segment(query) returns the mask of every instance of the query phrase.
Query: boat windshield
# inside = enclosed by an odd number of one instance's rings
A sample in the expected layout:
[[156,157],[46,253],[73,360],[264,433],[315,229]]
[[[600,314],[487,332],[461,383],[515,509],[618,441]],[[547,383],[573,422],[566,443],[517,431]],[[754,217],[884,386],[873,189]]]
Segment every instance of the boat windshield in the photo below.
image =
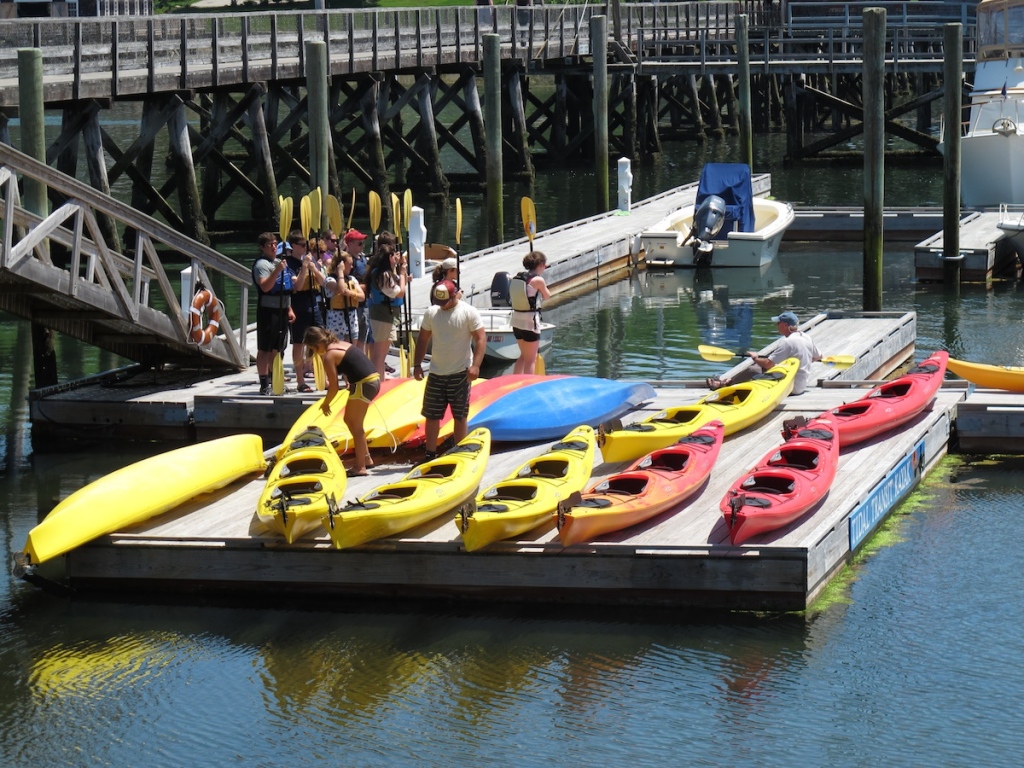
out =
[[1012,57],[1024,57],[1024,0],[983,0],[979,5],[976,12],[978,49],[978,59],[983,60],[1002,59]]

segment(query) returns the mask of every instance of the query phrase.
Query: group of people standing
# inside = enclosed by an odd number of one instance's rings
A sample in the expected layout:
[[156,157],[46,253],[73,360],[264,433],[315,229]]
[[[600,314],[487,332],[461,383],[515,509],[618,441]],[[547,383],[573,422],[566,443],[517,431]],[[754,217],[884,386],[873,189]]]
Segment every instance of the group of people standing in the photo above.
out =
[[[376,236],[373,255],[368,259],[361,253],[367,236],[351,228],[341,240],[329,229],[318,240],[308,241],[298,230],[290,233],[284,245],[270,232],[259,235],[260,254],[253,267],[253,280],[258,290],[257,323],[257,368],[261,394],[271,394],[271,371],[276,355],[283,355],[290,339],[298,392],[312,391],[305,381],[311,356],[322,356],[328,387],[320,408],[328,416],[343,381],[350,392],[343,417],[353,436],[354,460],[348,471],[353,476],[365,475],[372,465],[363,425],[365,414],[386,376],[386,356],[397,335],[408,290],[408,265],[394,235],[386,232]],[[434,270],[430,305],[421,321],[413,371],[416,380],[424,379],[423,363],[427,347],[431,348],[430,375],[425,382],[422,410],[426,423],[426,460],[437,457],[440,422],[449,408],[452,414],[454,443],[467,435],[471,383],[478,378],[486,347],[486,332],[479,310],[461,300],[456,259],[447,259]],[[532,373],[539,346],[539,298],[550,295],[542,275],[547,259],[535,250],[524,259],[526,304],[513,311],[513,328],[521,350],[515,373]]]

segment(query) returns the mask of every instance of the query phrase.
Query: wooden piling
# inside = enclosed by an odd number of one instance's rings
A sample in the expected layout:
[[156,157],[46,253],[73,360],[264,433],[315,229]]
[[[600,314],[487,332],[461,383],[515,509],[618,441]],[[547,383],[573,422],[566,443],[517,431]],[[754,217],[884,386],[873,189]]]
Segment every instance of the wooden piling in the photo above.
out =
[[431,79],[429,75],[423,74],[420,79],[417,100],[420,122],[420,131],[417,142],[417,148],[420,154],[428,160],[431,186],[431,193],[447,198],[450,185],[442,165],[434,116]]
[[746,14],[739,14],[736,18],[736,27],[738,62],[739,117],[738,122],[741,158],[753,170],[752,128],[751,123],[751,92],[749,46],[748,18]]
[[180,100],[168,119],[169,149],[170,158],[178,179],[177,185],[182,219],[185,233],[193,239],[206,245],[210,244],[205,213],[203,211],[192,154],[184,105]]
[[883,223],[884,183],[885,94],[884,90],[886,13],[885,8],[866,8],[863,12],[864,45],[863,76],[864,130],[864,240],[863,263],[863,311],[882,311]]
[[948,290],[959,291],[961,262],[960,245],[961,170],[960,104],[963,72],[962,51],[962,26],[958,23],[944,25],[944,109],[945,143],[943,165],[943,247],[944,283]]
[[369,85],[362,97],[361,102],[363,125],[366,136],[368,159],[366,169],[369,173],[371,178],[371,188],[379,194],[382,201],[390,202],[391,195],[379,118],[378,98],[379,88],[379,83],[375,79]]
[[486,137],[486,174],[487,246],[503,242],[503,202],[502,135],[501,110],[501,56],[499,35],[487,34],[483,36],[484,62],[484,94]]
[[[307,114],[309,134],[309,150],[310,190],[320,189],[325,195],[329,190],[328,159],[328,145],[330,141],[330,124],[328,118],[327,98],[329,85],[327,61],[327,47],[323,40],[306,41],[305,48],[305,69],[307,96]],[[319,231],[327,226],[326,205],[321,207],[321,220],[310,223],[313,229]]]
[[[82,134],[90,183],[93,188],[109,196],[111,192],[102,140],[102,133],[99,123],[99,114],[96,110],[83,125]],[[98,226],[108,247],[118,252],[122,250],[120,235],[114,222],[107,216],[97,211],[96,216]]]
[[279,225],[280,213],[279,191],[274,167],[270,140],[262,100],[258,98],[250,100],[247,114],[252,136],[254,157],[257,170],[257,179],[263,194],[263,207],[269,214],[267,225],[270,231],[276,231]]
[[593,98],[594,112],[594,128],[595,144],[594,149],[595,171],[596,207],[597,212],[602,213],[610,208],[609,169],[609,138],[608,115],[609,96],[607,48],[608,30],[607,16],[597,15],[590,18],[590,35],[593,66],[594,94]]

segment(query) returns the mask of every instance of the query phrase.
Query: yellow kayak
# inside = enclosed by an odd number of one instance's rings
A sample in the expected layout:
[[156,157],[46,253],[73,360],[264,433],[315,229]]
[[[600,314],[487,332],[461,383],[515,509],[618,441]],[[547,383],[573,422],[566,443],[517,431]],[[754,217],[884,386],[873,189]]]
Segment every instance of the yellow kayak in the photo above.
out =
[[490,454],[491,440],[489,430],[482,428],[469,433],[458,445],[439,457],[418,466],[400,481],[382,486],[335,512],[330,512],[322,519],[334,545],[338,549],[348,548],[410,529],[472,501],[483,475]]
[[581,492],[591,476],[596,450],[596,437],[592,427],[583,425],[570,432],[563,440],[555,444],[545,453],[528,461],[506,478],[478,495],[475,510],[465,513],[454,522],[459,525],[466,550],[473,551],[499,540],[516,536],[555,519],[558,503],[576,492]]
[[321,409],[323,398],[319,399],[309,406],[291,427],[285,439],[276,451],[275,458],[279,460],[291,444],[309,429],[320,429],[334,447],[337,453],[342,454],[352,449],[351,433],[344,421],[344,414],[349,392],[343,389],[338,394],[332,404],[330,415],[324,415]]
[[120,531],[170,510],[199,495],[219,489],[242,477],[263,472],[266,468],[262,440],[258,435],[241,434],[179,448],[135,463],[109,474],[78,490],[55,507],[42,522],[30,531],[24,550],[31,564],[38,564],[69,551],[100,536]]
[[725,425],[725,435],[730,435],[758,422],[773,410],[792,390],[799,362],[796,358],[789,358],[749,381],[719,388],[694,404],[665,409],[643,421],[601,433],[598,440],[604,461],[610,463],[635,460],[653,451],[670,445],[713,420],[720,420]]
[[338,505],[342,500],[347,484],[346,470],[339,456],[322,430],[316,427],[311,427],[288,443],[284,453],[271,470],[257,506],[257,516],[261,523],[272,531],[281,534],[289,544],[321,526],[321,518],[327,514],[331,505]]
[[1016,392],[1024,392],[1024,367],[1004,366],[997,366],[968,362],[949,358],[947,364],[947,370],[980,387]]

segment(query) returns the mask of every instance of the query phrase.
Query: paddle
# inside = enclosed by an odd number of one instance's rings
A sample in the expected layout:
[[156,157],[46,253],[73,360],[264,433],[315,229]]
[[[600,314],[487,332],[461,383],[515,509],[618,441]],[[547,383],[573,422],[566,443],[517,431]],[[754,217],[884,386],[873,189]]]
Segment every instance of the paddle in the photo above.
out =
[[537,230],[536,213],[533,201],[528,197],[523,197],[521,201],[521,214],[525,231],[529,241],[531,252],[533,249],[533,241]]
[[[323,204],[323,197],[321,189],[317,187],[309,193],[310,205],[310,227],[318,237],[322,226]],[[310,237],[307,231],[305,237]]]
[[322,391],[326,389],[326,374],[321,356],[317,354],[313,356],[313,375],[315,385],[318,391]]
[[461,199],[457,198],[455,203],[456,211],[455,242],[456,246],[457,278],[456,283],[460,286],[461,274],[461,263],[460,259],[462,224],[462,208]]
[[[346,229],[351,229],[355,209],[356,201],[356,191],[353,187],[352,193],[352,197],[348,219]],[[337,233],[340,236],[341,232]]]
[[[735,353],[727,349],[706,345],[698,345],[698,351],[702,358],[709,361],[718,362],[725,362],[737,357],[747,357],[745,353]],[[849,368],[856,362],[856,358],[852,355],[841,354],[839,355],[834,355],[823,358],[822,362],[828,365],[843,368]]]
[[326,213],[328,220],[328,225],[332,231],[340,237],[342,235],[343,213],[339,199],[333,195],[327,195],[326,200]]
[[[402,309],[402,315],[400,318],[398,347],[399,345],[399,375],[403,378],[408,378],[408,360],[406,356],[405,336],[407,329],[405,325],[404,314],[404,305]],[[401,221],[402,215],[397,194],[391,193],[391,204],[394,223],[395,235],[400,254],[402,250],[403,241],[401,229]]]
[[311,203],[309,195],[304,195],[300,201],[300,228],[303,238],[308,239],[309,235],[311,220]]
[[293,201],[291,197],[281,197],[280,202],[279,233],[281,243],[286,242],[291,225],[293,213]]
[[275,355],[272,370],[272,391],[274,395],[283,395],[285,386],[284,381],[285,377],[283,361],[280,353]]
[[[414,353],[414,343],[412,335],[411,318],[411,293],[412,277],[407,263],[406,268],[407,283],[406,288],[406,294],[404,302],[406,329],[407,362],[406,367],[406,376],[412,374],[408,367],[411,363]],[[412,196],[411,189],[406,189],[403,200],[403,215],[406,231],[407,241],[411,240],[410,228],[412,209]],[[409,242],[409,248],[411,256],[411,242]]]

